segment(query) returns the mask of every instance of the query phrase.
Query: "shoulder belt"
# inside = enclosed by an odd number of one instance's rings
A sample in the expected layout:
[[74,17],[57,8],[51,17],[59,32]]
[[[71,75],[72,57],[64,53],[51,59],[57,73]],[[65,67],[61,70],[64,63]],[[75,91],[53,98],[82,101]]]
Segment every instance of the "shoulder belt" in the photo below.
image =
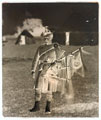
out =
[[42,53],[39,57],[40,57],[45,54],[52,50],[54,50],[54,46],[51,47],[51,48]]

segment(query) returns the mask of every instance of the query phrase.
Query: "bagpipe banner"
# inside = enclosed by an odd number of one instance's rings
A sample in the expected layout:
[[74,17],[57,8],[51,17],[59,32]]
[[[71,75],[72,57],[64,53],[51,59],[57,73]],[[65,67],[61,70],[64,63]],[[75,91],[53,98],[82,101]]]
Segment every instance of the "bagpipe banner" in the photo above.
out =
[[59,63],[59,66],[61,66],[59,70],[58,71],[59,73],[58,74],[60,78],[63,78],[69,80],[67,79],[71,79],[71,78],[74,74],[75,73],[83,77],[84,77],[85,73],[85,68],[84,63],[82,57],[82,49],[80,48],[78,49],[77,50],[73,52],[61,59],[61,63]]
[[82,49],[81,48],[79,49],[78,50],[73,52],[72,54],[71,61],[71,65],[73,73],[76,73],[81,76],[84,77],[85,73],[84,65],[82,55]]

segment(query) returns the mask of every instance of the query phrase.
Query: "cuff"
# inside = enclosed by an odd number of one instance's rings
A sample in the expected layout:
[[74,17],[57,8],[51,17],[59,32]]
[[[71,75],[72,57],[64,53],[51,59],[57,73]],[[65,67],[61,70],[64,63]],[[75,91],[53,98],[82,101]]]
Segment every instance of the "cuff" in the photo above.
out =
[[33,70],[31,70],[31,73],[35,73],[35,71]]

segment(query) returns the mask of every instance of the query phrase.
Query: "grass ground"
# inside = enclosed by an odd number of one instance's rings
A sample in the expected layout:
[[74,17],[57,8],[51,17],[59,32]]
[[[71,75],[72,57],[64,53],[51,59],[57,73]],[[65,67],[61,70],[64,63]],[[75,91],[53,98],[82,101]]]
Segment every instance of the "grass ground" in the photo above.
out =
[[[43,95],[41,103],[41,110],[38,112],[34,113],[30,113],[29,110],[33,106],[34,102],[34,94],[33,85],[34,85],[32,77],[30,73],[31,68],[31,64],[35,49],[35,45],[24,46],[18,46],[14,47],[13,43],[11,46],[7,45],[6,44],[3,48],[3,83],[2,87],[3,105],[3,109],[2,109],[4,117],[98,117],[98,105],[99,107],[98,100],[98,90],[99,92],[98,85],[98,46],[85,46],[85,50],[90,52],[92,54],[90,55],[83,55],[84,61],[87,68],[86,74],[84,78],[81,77],[77,75],[74,75],[72,79],[73,81],[73,85],[75,97],[72,103],[68,103],[62,96],[58,96],[60,95],[59,93],[55,93],[53,97],[54,97],[53,101],[51,106],[52,112],[49,116],[44,113],[45,103],[45,95]],[[67,52],[68,53],[80,47],[81,46],[71,46],[69,47],[64,47],[64,48]],[[10,51],[14,50],[13,51],[13,52]]]

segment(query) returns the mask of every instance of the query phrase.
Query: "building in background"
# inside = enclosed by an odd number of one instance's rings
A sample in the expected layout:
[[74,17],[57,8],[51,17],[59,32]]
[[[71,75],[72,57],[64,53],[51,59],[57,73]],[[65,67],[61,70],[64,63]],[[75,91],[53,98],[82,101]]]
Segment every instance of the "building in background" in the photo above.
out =
[[18,37],[15,44],[23,45],[30,44],[35,44],[35,38],[34,37],[29,31],[25,30],[22,32],[21,33]]

